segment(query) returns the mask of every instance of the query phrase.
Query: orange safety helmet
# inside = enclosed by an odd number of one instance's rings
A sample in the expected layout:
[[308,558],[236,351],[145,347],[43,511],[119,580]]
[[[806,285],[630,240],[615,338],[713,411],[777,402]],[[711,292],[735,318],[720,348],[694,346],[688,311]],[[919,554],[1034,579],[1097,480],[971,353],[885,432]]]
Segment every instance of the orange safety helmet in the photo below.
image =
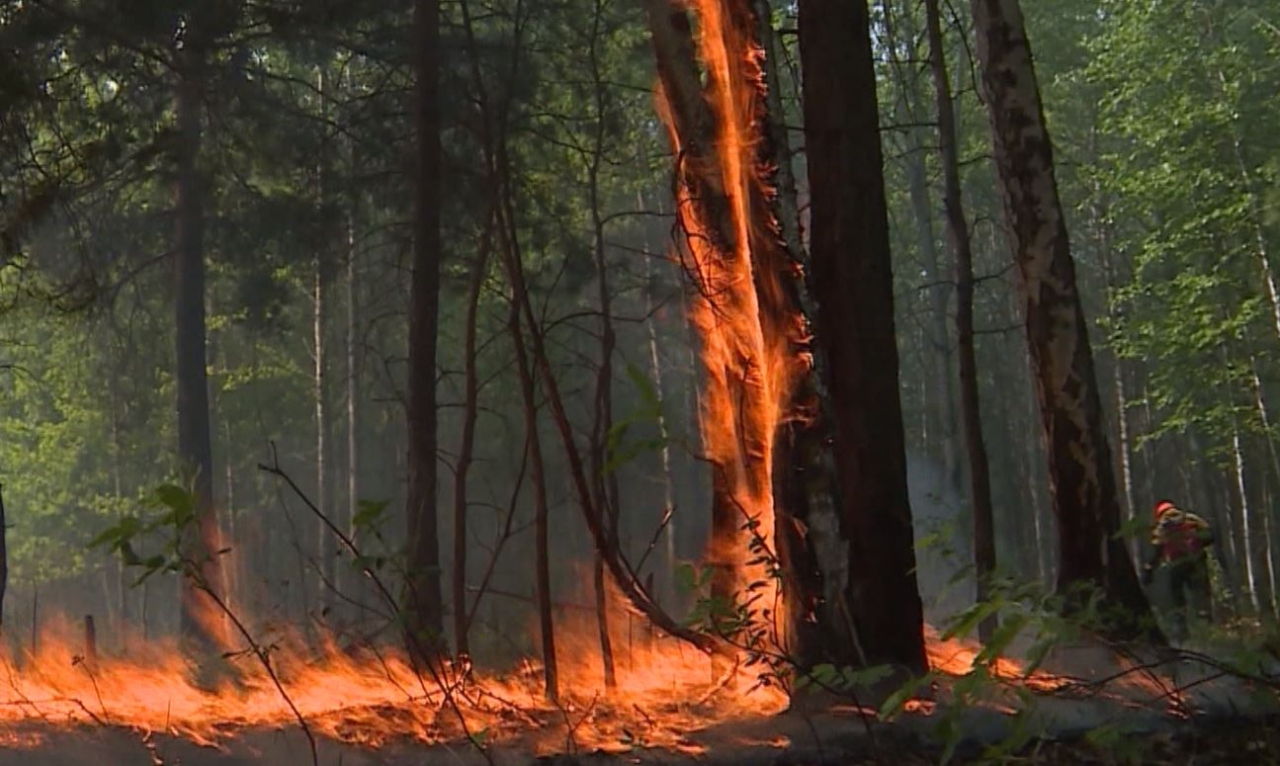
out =
[[1158,520],[1168,512],[1177,510],[1176,504],[1168,500],[1161,500],[1156,505],[1154,511],[1154,517]]

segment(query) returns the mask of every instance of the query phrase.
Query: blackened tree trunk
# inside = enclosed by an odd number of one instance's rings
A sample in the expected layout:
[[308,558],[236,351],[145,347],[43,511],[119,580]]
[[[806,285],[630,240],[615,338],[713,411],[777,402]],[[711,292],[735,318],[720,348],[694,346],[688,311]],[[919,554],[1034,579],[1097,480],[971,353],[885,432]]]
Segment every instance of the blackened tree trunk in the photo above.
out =
[[1005,220],[1018,272],[1018,290],[1025,324],[1048,459],[1049,477],[1059,542],[1058,588],[1071,611],[1085,602],[1078,595],[1090,587],[1101,588],[1116,609],[1106,631],[1118,637],[1160,637],[1123,542],[1119,537],[1120,513],[1115,476],[1104,432],[1099,389],[1054,172],[1053,155],[1020,5],[1017,0],[972,0],[982,82],[992,129],[994,155],[1002,190]]
[[[991,577],[996,567],[994,520],[989,464],[982,428],[973,316],[974,281],[972,248],[962,200],[957,135],[942,33],[938,0],[925,0],[927,37],[929,42],[929,60],[935,86],[940,158],[943,172],[947,237],[953,254],[957,292],[956,322],[959,365],[961,416],[965,448],[969,464],[970,505],[973,516],[973,549],[977,583],[976,597],[980,603],[988,598]],[[986,642],[997,626],[994,614],[979,625],[979,638]]]
[[800,0],[799,21],[806,145],[811,193],[810,250],[810,288],[817,301],[817,338],[827,369],[834,428],[834,454],[841,492],[841,518],[849,565],[845,595],[867,663],[889,662],[919,673],[927,668],[923,637],[923,610],[917,586],[895,339],[890,248],[868,10],[864,0]]
[[213,465],[206,357],[206,339],[203,180],[199,165],[202,139],[202,101],[204,97],[208,51],[206,34],[199,19],[191,19],[185,29],[175,57],[177,135],[175,201],[176,213],[175,279],[176,361],[175,376],[178,418],[178,459],[193,491],[197,511],[195,523],[184,531],[183,557],[195,564],[197,577],[184,577],[181,587],[180,629],[183,637],[208,646],[216,644],[221,617],[206,590],[222,593],[216,551],[218,547],[218,525],[213,500]]
[[437,481],[437,397],[435,373],[437,355],[441,245],[440,225],[441,157],[439,103],[440,39],[439,0],[416,0],[414,15],[415,124],[417,145],[414,178],[413,260],[409,323],[407,414],[408,438],[408,477],[407,508],[408,558],[403,608],[411,651],[442,649],[443,619],[438,534]]

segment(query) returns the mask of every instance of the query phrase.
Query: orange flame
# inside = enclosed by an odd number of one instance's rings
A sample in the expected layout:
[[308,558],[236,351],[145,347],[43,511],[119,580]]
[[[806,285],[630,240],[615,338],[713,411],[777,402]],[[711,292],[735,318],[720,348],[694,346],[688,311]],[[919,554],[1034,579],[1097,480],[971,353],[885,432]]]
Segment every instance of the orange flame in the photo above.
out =
[[[798,375],[807,369],[807,360],[791,348],[792,336],[803,334],[803,319],[786,313],[776,272],[757,244],[776,239],[776,222],[767,206],[753,205],[753,199],[767,199],[771,193],[756,165],[764,84],[760,64],[763,53],[750,31],[750,9],[732,0],[693,0],[691,6],[698,18],[697,52],[707,71],[705,101],[715,119],[715,136],[709,152],[683,162],[677,198],[677,215],[686,234],[682,256],[698,290],[689,312],[701,338],[700,354],[706,374],[700,422],[705,452],[715,467],[718,500],[740,513],[762,550],[752,550],[752,537],[718,530],[708,550],[711,560],[732,570],[732,590],[747,596],[754,618],[785,647],[785,625],[777,620],[781,598],[776,576],[767,571],[767,559],[776,553],[772,458],[778,429],[788,415]],[[667,125],[672,146],[680,156],[684,142],[661,84],[657,92],[658,113]],[[707,193],[724,199],[710,209]]]

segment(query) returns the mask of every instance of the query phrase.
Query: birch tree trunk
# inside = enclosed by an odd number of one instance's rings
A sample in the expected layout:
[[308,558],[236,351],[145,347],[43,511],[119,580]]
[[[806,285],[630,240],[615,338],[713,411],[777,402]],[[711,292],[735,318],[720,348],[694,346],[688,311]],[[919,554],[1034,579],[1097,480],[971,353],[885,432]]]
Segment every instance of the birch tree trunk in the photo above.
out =
[[1071,611],[1083,606],[1080,586],[1100,588],[1116,608],[1113,620],[1101,628],[1119,637],[1162,639],[1123,542],[1115,537],[1120,525],[1120,511],[1112,462],[1103,430],[1101,400],[1054,171],[1053,155],[1021,9],[1017,0],[972,0],[979,58],[1008,233],[1017,269],[1018,285],[1048,455],[1060,554],[1057,585]]

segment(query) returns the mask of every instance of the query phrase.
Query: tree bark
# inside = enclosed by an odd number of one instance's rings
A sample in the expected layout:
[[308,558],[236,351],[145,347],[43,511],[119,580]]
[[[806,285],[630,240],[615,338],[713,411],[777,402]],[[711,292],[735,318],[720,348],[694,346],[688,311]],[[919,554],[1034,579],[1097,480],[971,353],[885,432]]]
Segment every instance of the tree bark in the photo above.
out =
[[[957,294],[956,314],[962,424],[969,467],[970,504],[973,516],[974,558],[976,573],[976,599],[981,603],[989,599],[991,579],[996,569],[996,546],[989,463],[982,427],[973,315],[974,284],[973,257],[968,225],[963,206],[960,180],[958,146],[949,78],[945,58],[938,0],[925,0],[927,35],[929,42],[929,60],[935,86],[940,158],[944,181],[944,203],[947,222],[947,234],[954,259]],[[990,639],[997,625],[997,618],[994,614],[979,624],[979,637],[984,643]]]
[[[316,446],[315,460],[316,480],[316,508],[327,517],[331,512],[331,505],[329,473],[330,469],[331,429],[328,401],[328,346],[326,334],[328,316],[329,266],[326,250],[329,245],[326,236],[322,236],[313,261],[313,371],[313,388]],[[319,558],[320,576],[317,583],[319,600],[327,609],[332,607],[334,600],[332,589],[335,579],[335,542],[324,521],[317,521],[317,554]],[[321,156],[319,210],[322,222],[325,214],[327,170],[323,165],[328,158]],[[322,102],[325,96],[325,79],[322,72],[317,79]]]
[[1082,591],[1099,587],[1117,609],[1103,629],[1117,637],[1162,639],[1123,542],[1118,537],[1120,513],[1113,467],[1103,429],[1100,394],[1054,172],[1053,157],[1021,9],[1017,0],[972,0],[984,94],[987,102],[1007,229],[1018,273],[1018,288],[1033,366],[1033,374],[1048,453],[1052,500],[1059,533],[1058,587],[1070,612],[1085,604]]
[[[477,350],[477,329],[479,305],[487,273],[492,244],[492,231],[496,223],[491,209],[485,224],[469,277],[464,333],[464,398],[460,440],[454,472],[453,515],[454,526],[452,591],[455,650],[458,655],[469,654],[468,632],[470,619],[466,594],[469,496],[468,485],[469,472],[474,458],[474,440],[479,411],[479,384]],[[513,336],[513,341],[520,341],[519,336]]]
[[196,507],[195,523],[183,531],[183,556],[195,565],[196,577],[184,577],[181,586],[180,630],[184,637],[208,648],[220,646],[222,617],[204,587],[220,595],[223,591],[216,551],[220,548],[217,517],[213,501],[213,458],[207,373],[206,340],[203,176],[199,164],[202,140],[202,102],[205,90],[208,47],[200,17],[190,20],[175,56],[177,137],[175,263],[176,383],[178,420],[178,459],[193,491]]
[[[558,679],[553,616],[552,595],[550,588],[549,539],[549,511],[547,493],[546,473],[538,427],[538,414],[535,381],[520,324],[521,299],[513,293],[508,319],[508,329],[512,339],[522,397],[524,422],[534,492],[535,514],[535,580],[544,669],[545,695],[552,702],[558,699]],[[530,334],[540,332],[540,328],[534,327],[529,329]]]
[[817,337],[827,369],[834,428],[834,452],[841,493],[841,533],[847,544],[848,582],[844,592],[867,663],[889,662],[916,673],[926,670],[922,606],[916,580],[912,522],[907,488],[905,449],[894,324],[892,274],[869,12],[863,0],[842,3],[800,0],[799,23],[807,159],[812,198],[810,227],[811,289],[817,301]]
[[438,532],[437,481],[437,414],[436,365],[438,334],[440,268],[442,249],[440,226],[441,174],[442,166],[439,105],[440,49],[440,0],[416,0],[414,8],[414,115],[417,146],[414,174],[413,264],[410,299],[407,402],[408,454],[407,526],[408,560],[403,608],[411,651],[416,647],[430,651],[442,651],[443,617]]
[[1231,442],[1235,487],[1240,505],[1240,530],[1243,546],[1240,551],[1240,558],[1243,564],[1243,570],[1245,590],[1254,614],[1258,614],[1260,610],[1254,567],[1254,549],[1251,526],[1251,506],[1249,498],[1245,461],[1238,427],[1233,423]]
[[[616,344],[608,277],[604,224],[601,214],[599,172],[604,153],[605,124],[605,84],[599,64],[598,49],[603,5],[602,0],[594,0],[588,59],[593,83],[595,127],[591,152],[587,158],[588,191],[593,241],[593,260],[597,275],[597,288],[600,328],[600,358],[595,384],[593,423],[590,458],[593,480],[594,502],[604,518],[610,545],[619,550],[620,494],[616,470],[607,470],[607,440],[613,428],[613,360]],[[609,627],[604,551],[596,551],[593,569],[598,635],[606,689],[613,689],[616,685],[613,648]]]

